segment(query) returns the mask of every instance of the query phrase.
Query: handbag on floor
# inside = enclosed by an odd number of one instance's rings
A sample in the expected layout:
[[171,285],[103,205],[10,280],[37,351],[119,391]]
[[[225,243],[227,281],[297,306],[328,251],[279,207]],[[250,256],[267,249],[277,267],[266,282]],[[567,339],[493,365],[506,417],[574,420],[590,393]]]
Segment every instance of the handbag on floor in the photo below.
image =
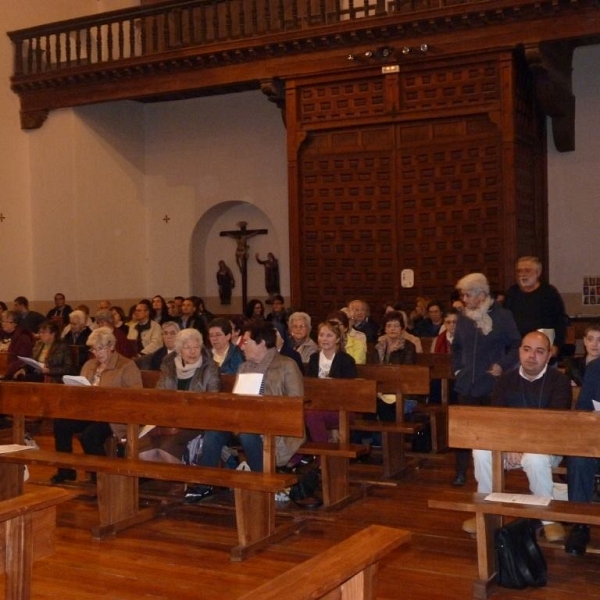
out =
[[536,587],[546,586],[547,580],[547,567],[545,559],[537,542],[532,521],[528,519],[518,519],[498,529],[495,535],[495,547],[497,574],[497,581],[500,586],[515,589],[522,589],[529,586]]

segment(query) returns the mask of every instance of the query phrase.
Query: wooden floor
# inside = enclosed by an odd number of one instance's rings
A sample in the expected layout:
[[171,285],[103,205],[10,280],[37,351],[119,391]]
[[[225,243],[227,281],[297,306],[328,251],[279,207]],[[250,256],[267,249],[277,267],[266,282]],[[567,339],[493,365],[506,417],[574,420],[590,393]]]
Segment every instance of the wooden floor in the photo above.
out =
[[[378,599],[445,600],[466,600],[470,598],[472,581],[476,576],[476,558],[475,539],[460,530],[464,515],[427,509],[427,500],[447,488],[452,477],[452,456],[448,455],[427,461],[410,476],[392,485],[371,487],[367,496],[337,513],[324,513],[319,510],[295,510],[310,519],[302,532],[241,563],[230,562],[227,548],[236,544],[233,513],[223,505],[229,503],[226,492],[219,497],[219,506],[179,507],[168,515],[120,533],[113,539],[98,541],[91,540],[90,527],[96,523],[97,515],[92,486],[78,498],[59,507],[56,553],[35,563],[32,600],[152,599],[187,600],[236,599],[268,580],[371,523],[381,524],[410,530],[413,534],[412,543],[395,551],[383,560],[380,571]],[[544,547],[549,569],[549,583],[546,588],[521,591],[498,589],[492,598],[503,599],[582,600],[600,598],[600,556],[596,554],[580,558],[568,557],[560,547]],[[376,474],[376,466],[353,465],[354,477],[368,477]],[[51,474],[46,468],[31,469],[31,480],[45,482]],[[37,434],[35,440],[44,448],[52,445],[51,435]],[[177,498],[181,491],[174,487],[170,492]],[[600,544],[600,530],[592,534]],[[152,482],[145,487],[147,493],[152,493]]]

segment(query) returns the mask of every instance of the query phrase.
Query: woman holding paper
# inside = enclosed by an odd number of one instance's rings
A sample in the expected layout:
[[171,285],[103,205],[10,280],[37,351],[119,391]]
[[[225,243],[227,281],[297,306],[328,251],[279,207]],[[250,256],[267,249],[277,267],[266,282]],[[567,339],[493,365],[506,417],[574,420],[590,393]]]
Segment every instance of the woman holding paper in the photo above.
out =
[[[199,331],[193,328],[187,328],[178,333],[175,340],[175,351],[166,356],[161,363],[161,372],[156,389],[177,390],[199,392],[218,392],[221,388],[221,384],[219,370],[210,353],[203,343],[203,338]],[[140,445],[142,449],[138,457],[143,460],[181,463],[183,453],[189,441],[200,434],[198,430],[172,428],[154,427],[143,437]]]
[[[112,329],[108,327],[100,327],[92,331],[86,342],[94,356],[83,365],[81,375],[91,386],[108,387],[142,388],[142,381],[141,374],[137,366],[132,360],[121,355],[115,349],[116,339]],[[81,433],[81,444],[86,454],[105,455],[104,444],[106,440],[114,432],[110,424],[101,422],[66,419],[54,419],[55,449],[60,452],[73,452],[72,442],[74,434]],[[68,480],[76,480],[76,471],[69,469],[60,469],[51,479],[51,483],[61,483]],[[116,435],[124,436],[124,431],[115,431]],[[121,424],[117,428],[126,429]]]
[[56,321],[47,320],[40,325],[39,332],[39,340],[35,343],[32,353],[33,363],[28,363],[15,373],[14,378],[21,381],[58,383],[62,383],[62,376],[74,374],[76,370],[74,366],[70,346],[60,338],[60,328]]

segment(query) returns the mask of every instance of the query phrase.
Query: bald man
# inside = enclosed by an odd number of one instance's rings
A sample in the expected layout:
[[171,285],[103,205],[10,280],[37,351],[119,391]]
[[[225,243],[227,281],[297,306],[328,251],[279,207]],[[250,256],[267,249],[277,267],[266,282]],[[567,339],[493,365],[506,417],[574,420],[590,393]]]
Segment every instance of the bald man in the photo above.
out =
[[[491,406],[537,409],[570,409],[572,394],[569,378],[554,368],[549,367],[548,363],[552,356],[550,339],[543,333],[534,331],[524,336],[519,349],[519,367],[500,376],[492,393]],[[527,475],[531,492],[535,495],[553,497],[552,469],[562,461],[562,456],[508,452],[504,456],[505,467],[509,469],[522,468]],[[474,449],[473,455],[479,494],[492,492],[491,467],[491,451]],[[548,541],[557,541],[564,538],[564,528],[558,523],[544,522],[544,533]],[[475,533],[475,518],[465,521],[462,528],[469,533]]]

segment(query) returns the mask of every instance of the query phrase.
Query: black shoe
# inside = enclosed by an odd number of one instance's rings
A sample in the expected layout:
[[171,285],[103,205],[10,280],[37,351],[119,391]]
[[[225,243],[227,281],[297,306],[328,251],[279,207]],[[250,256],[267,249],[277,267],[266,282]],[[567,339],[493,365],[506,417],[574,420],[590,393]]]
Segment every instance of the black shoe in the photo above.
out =
[[583,556],[586,552],[587,545],[590,541],[590,531],[588,525],[575,524],[571,529],[565,543],[565,552],[574,556]]
[[465,485],[466,481],[466,475],[458,472],[452,482],[452,486],[459,487],[461,487]]
[[190,486],[187,488],[185,496],[183,502],[185,504],[194,504],[213,494],[213,490],[212,486],[199,485],[197,486]]
[[56,474],[52,476],[50,480],[52,484],[60,484],[66,481],[76,481],[76,472],[73,470],[59,470]]

